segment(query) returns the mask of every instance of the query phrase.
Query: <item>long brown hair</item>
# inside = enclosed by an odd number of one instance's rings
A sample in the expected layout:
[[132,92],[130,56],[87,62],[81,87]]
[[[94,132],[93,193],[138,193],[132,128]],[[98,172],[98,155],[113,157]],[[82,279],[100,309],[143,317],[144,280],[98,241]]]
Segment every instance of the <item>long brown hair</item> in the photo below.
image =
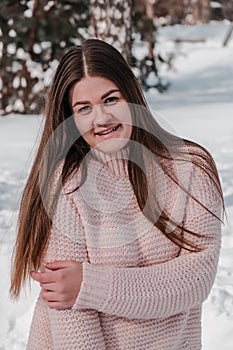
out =
[[[21,287],[25,282],[31,270],[40,267],[49,237],[52,223],[52,213],[56,204],[55,195],[52,200],[51,213],[45,208],[44,199],[49,192],[48,200],[51,200],[50,184],[57,166],[63,159],[64,163],[62,170],[62,183],[64,184],[72,173],[79,168],[90,148],[80,134],[77,138],[77,131],[73,119],[68,118],[73,114],[69,101],[70,89],[87,74],[91,76],[99,76],[113,81],[119,88],[122,94],[129,103],[133,120],[133,129],[131,139],[137,144],[141,144],[162,160],[161,165],[166,174],[179,185],[178,180],[171,172],[171,164],[174,160],[167,148],[168,144],[180,159],[185,158],[185,154],[191,156],[191,161],[204,170],[215,184],[223,200],[221,188],[215,164],[209,153],[200,146],[171,134],[162,128],[154,118],[143,95],[140,85],[126,61],[115,48],[100,40],[94,39],[85,40],[80,46],[71,47],[62,57],[58,66],[48,94],[45,112],[46,118],[40,144],[22,197],[18,220],[18,231],[15,248],[11,287],[10,291],[12,296],[18,297]],[[128,166],[129,179],[131,183],[140,208],[152,222],[159,209],[153,203],[146,212],[144,208],[148,195],[148,188],[147,179],[143,171],[136,163],[129,161]],[[180,223],[175,223],[175,229],[168,231],[167,226],[171,219],[166,211],[162,210],[154,225],[173,242],[181,247],[193,251],[200,250],[197,246],[180,234],[181,229],[191,235],[200,235],[183,228]],[[141,149],[136,147],[129,150],[141,158]],[[73,137],[73,141],[67,153],[67,140]],[[181,139],[186,149],[179,146]],[[46,148],[49,141],[52,146]],[[85,179],[85,172],[83,172],[83,182]],[[139,105],[143,108],[134,108]],[[62,122],[70,120],[67,124]]]

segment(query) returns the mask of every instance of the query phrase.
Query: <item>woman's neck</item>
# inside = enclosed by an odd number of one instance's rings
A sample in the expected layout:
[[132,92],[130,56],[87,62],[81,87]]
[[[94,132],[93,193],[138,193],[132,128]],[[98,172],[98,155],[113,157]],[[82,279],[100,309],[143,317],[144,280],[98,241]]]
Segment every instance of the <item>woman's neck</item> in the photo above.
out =
[[124,147],[124,148],[116,152],[110,153],[106,153],[101,151],[96,148],[92,148],[91,151],[92,155],[95,160],[97,160],[103,164],[103,166],[107,168],[113,173],[117,176],[121,177],[121,176],[125,177],[128,176],[128,165],[129,147]]

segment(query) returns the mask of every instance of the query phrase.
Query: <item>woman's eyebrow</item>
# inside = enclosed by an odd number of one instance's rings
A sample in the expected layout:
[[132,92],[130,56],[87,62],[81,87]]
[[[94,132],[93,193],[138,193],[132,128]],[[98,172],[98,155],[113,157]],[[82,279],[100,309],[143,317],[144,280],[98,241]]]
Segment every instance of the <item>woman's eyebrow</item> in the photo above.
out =
[[90,101],[76,101],[72,107],[73,108],[77,105],[90,104],[91,104]]
[[110,90],[103,95],[102,94],[101,99],[103,99],[110,95],[111,94],[115,92],[120,92],[120,90],[118,89],[112,89]]
[[[115,92],[120,92],[120,90],[118,89],[111,89],[101,96],[101,98],[102,100],[108,96]],[[76,101],[72,107],[73,108],[78,105],[91,104],[91,102],[89,101]]]

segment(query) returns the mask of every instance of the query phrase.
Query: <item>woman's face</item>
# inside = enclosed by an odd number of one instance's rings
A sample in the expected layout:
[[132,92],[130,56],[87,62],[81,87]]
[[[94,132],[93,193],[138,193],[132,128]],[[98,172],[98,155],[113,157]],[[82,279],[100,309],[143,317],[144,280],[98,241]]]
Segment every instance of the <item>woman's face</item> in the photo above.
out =
[[118,87],[111,81],[105,78],[99,77],[92,77],[88,76],[83,78],[72,88],[70,96],[71,104],[74,115],[75,123],[79,131],[85,140],[91,147],[96,148],[106,153],[116,152],[126,146],[132,134],[132,116],[127,102]]

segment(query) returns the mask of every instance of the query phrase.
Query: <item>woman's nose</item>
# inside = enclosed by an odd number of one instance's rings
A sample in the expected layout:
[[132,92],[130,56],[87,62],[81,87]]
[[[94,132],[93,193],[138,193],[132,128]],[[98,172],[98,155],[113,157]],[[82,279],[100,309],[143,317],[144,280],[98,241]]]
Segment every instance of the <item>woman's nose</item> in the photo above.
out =
[[98,105],[94,106],[94,118],[93,122],[95,126],[99,126],[101,125],[108,124],[110,122],[111,118],[111,114],[106,111],[103,105],[99,104],[101,105]]

